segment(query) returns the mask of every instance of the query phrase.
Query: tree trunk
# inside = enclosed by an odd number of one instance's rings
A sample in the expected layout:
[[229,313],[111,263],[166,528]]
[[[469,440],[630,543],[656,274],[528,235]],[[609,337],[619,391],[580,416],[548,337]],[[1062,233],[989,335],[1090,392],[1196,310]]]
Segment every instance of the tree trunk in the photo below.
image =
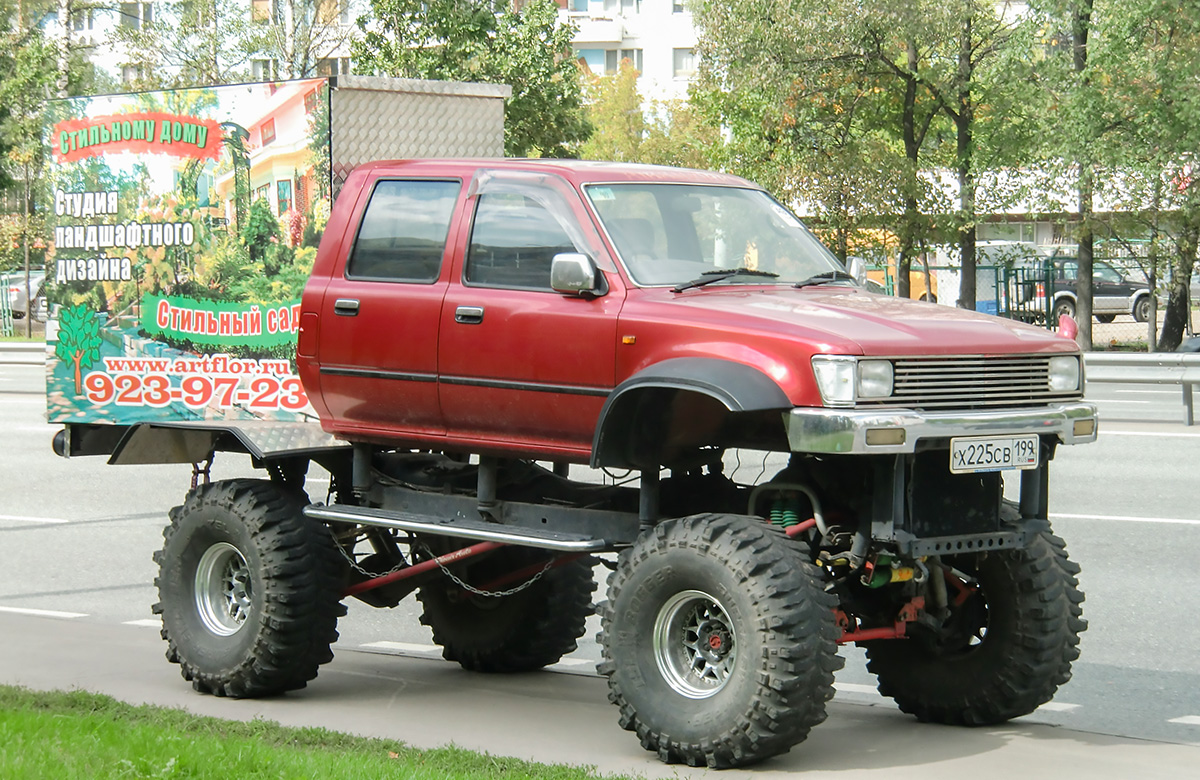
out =
[[[919,169],[919,155],[920,145],[917,139],[916,122],[916,105],[917,83],[912,75],[906,79],[902,116],[903,140],[909,167],[905,177],[906,185],[903,200],[904,208],[896,270],[897,296],[908,299],[911,292],[910,275],[911,265],[917,238],[919,213],[916,192]],[[915,75],[919,62],[916,41],[909,40],[906,51],[908,72]]]
[[975,202],[976,186],[973,168],[973,103],[970,84],[973,72],[971,57],[972,20],[969,16],[964,22],[960,42],[957,77],[958,84],[956,125],[957,139],[957,167],[959,191],[959,205],[961,225],[959,232],[960,262],[960,285],[957,306],[974,311],[977,299]]
[[1200,221],[1195,213],[1188,213],[1178,241],[1178,252],[1175,260],[1163,327],[1157,346],[1159,351],[1174,351],[1182,341],[1188,314],[1188,296],[1192,269],[1197,257],[1197,249],[1200,244]]
[[[1078,242],[1078,274],[1076,282],[1076,311],[1078,323],[1077,342],[1084,351],[1092,350],[1093,251],[1094,245],[1093,218],[1094,175],[1088,143],[1089,139],[1084,139],[1084,144],[1076,162],[1079,166],[1078,189],[1078,203],[1080,222]],[[1082,90],[1088,87],[1086,72],[1088,57],[1088,40],[1093,4],[1093,0],[1078,0],[1078,4],[1072,9],[1073,67],[1080,81],[1075,88]]]
[[68,98],[71,34],[71,0],[57,0],[57,20],[60,27],[60,34],[57,55],[57,66],[58,76],[56,84],[58,98]]

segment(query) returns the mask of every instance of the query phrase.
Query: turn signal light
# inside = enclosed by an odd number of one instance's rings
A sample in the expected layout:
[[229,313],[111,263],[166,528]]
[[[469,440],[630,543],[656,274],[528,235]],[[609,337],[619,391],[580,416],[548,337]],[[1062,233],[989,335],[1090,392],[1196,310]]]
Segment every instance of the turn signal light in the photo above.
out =
[[867,445],[880,446],[896,446],[904,444],[906,439],[906,431],[902,428],[882,428],[880,429],[868,429],[865,434],[865,440]]

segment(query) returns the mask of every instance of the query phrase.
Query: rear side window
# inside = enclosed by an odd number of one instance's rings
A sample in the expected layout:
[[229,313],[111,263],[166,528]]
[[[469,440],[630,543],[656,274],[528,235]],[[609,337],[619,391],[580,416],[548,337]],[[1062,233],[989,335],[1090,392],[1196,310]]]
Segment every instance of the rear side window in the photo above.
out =
[[433,283],[439,275],[451,219],[461,185],[459,181],[403,180],[384,180],[377,184],[365,211],[348,265],[347,276],[354,278]]

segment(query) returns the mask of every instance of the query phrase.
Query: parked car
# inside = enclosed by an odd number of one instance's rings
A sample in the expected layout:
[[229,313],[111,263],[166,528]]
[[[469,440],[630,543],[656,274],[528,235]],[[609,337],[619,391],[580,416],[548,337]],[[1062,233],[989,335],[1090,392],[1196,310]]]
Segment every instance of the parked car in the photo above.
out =
[[[1092,313],[1102,323],[1112,322],[1119,314],[1129,314],[1138,322],[1148,321],[1151,305],[1151,291],[1145,279],[1132,278],[1124,274],[1108,261],[1093,259],[1093,290]],[[1054,322],[1063,314],[1074,317],[1077,309],[1075,282],[1078,271],[1078,264],[1075,256],[1060,256],[1053,257],[1053,302],[1052,309]]]
[[[27,311],[32,311],[36,319],[38,311],[45,311],[45,298],[44,287],[45,275],[43,271],[30,272],[28,287],[26,287],[24,272],[11,273],[6,280],[8,299],[14,320],[24,319]],[[28,302],[32,300],[32,307]]]

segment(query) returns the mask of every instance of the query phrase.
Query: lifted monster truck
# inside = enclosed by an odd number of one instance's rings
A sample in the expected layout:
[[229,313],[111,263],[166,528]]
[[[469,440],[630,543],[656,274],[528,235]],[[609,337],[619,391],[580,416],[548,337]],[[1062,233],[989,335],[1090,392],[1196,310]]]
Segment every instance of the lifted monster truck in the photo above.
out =
[[[602,615],[601,664],[621,724],[664,761],[731,768],[786,752],[824,719],[842,643],[861,644],[882,692],[920,720],[963,725],[992,724],[1032,712],[1068,680],[1084,623],[1076,567],[1047,523],[1048,467],[1058,447],[1096,439],[1096,410],[1084,401],[1080,352],[1071,340],[1009,320],[865,292],[788,210],[747,180],[706,172],[602,163],[507,160],[429,160],[367,164],[350,175],[334,207],[299,311],[298,372],[322,426],[280,423],[140,423],[108,438],[94,426],[57,443],[71,453],[108,448],[114,462],[205,461],[217,451],[248,451],[270,478],[198,484],[170,517],[157,582],[168,656],[198,690],[232,696],[263,696],[303,687],[329,659],[346,596],[386,607],[415,592],[443,657],[482,672],[518,672],[553,664],[574,648],[592,611],[593,566],[611,567]],[[777,453],[777,472],[747,485],[726,476],[727,452]],[[312,503],[303,490],[310,461],[332,475],[327,503]],[[581,466],[638,472],[637,486],[581,480]]]

